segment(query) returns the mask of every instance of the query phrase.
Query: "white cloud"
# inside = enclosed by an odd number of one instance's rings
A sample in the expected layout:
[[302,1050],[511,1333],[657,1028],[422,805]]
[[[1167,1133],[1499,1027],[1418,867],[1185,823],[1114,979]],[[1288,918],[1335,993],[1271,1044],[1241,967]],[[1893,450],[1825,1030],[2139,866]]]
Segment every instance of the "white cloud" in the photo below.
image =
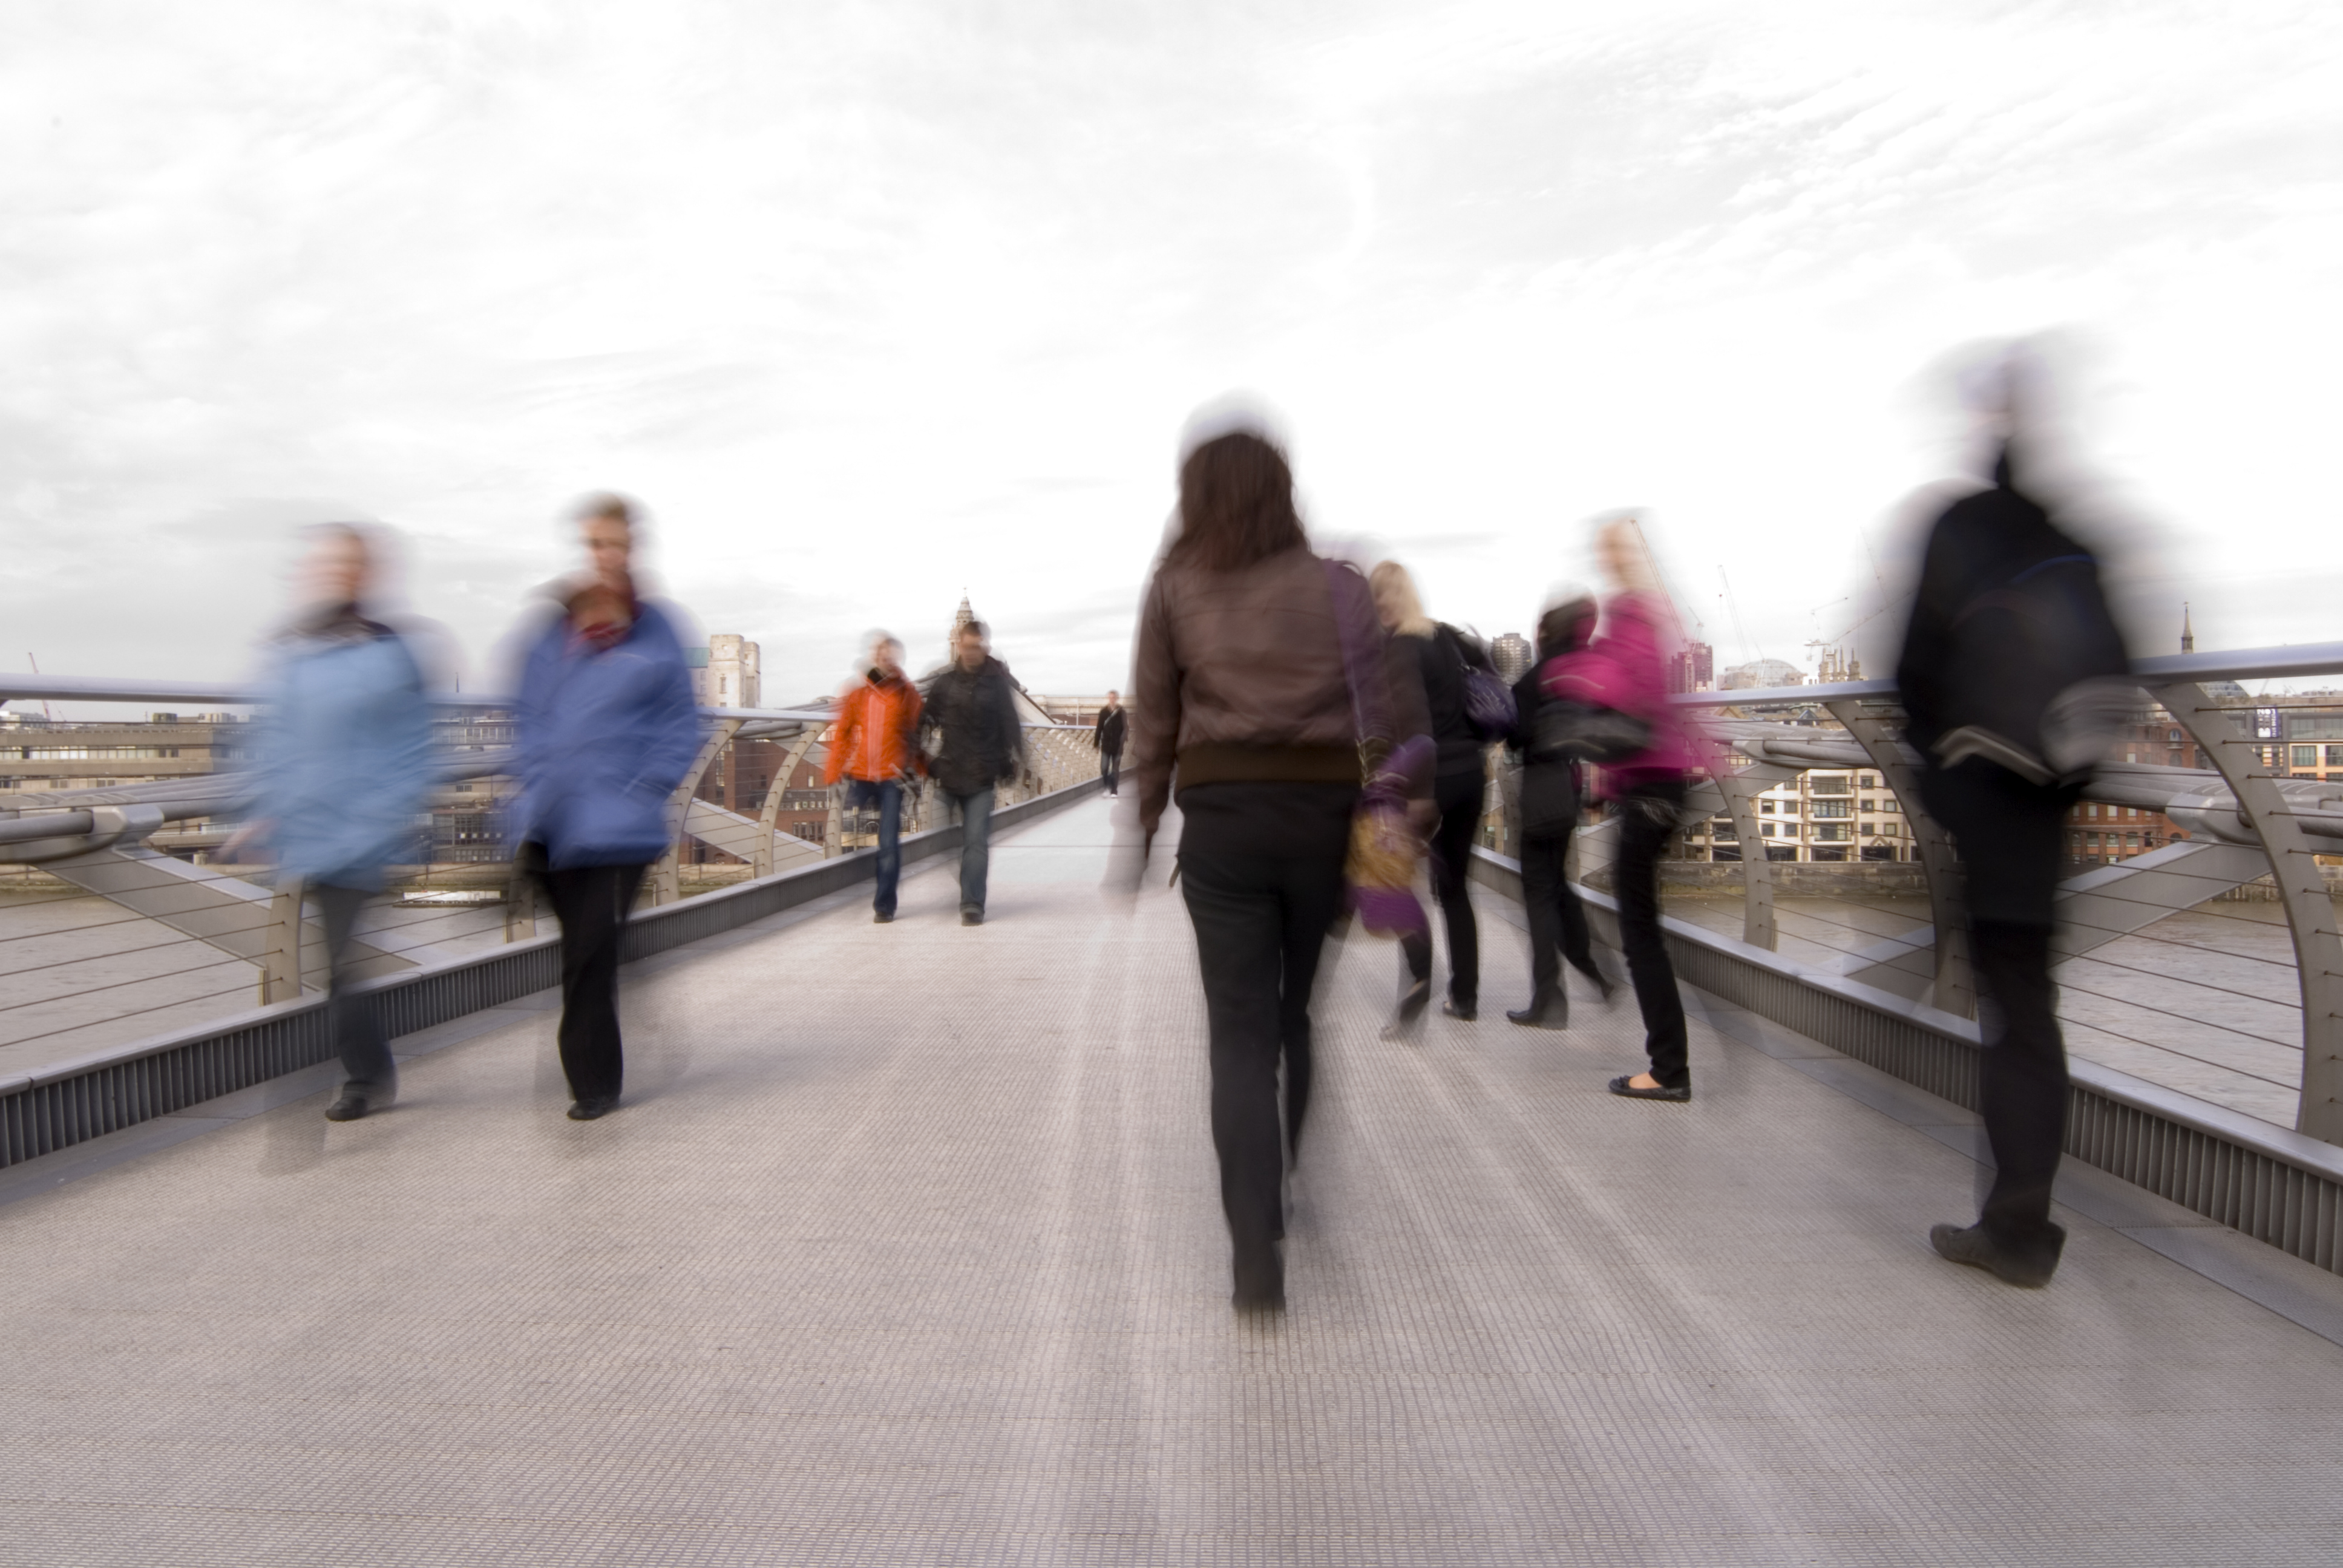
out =
[[[1318,524],[1414,541],[1433,609],[1490,628],[1519,623],[1577,552],[1576,519],[1617,504],[1651,505],[1690,609],[1713,620],[1717,564],[1729,564],[1754,642],[1781,656],[1868,569],[1862,540],[1944,457],[1899,399],[1919,368],[1963,337],[2071,322],[2100,348],[2107,386],[2097,445],[2146,515],[2165,519],[2207,646],[2320,637],[2342,560],[2320,457],[2335,410],[2339,24],[2320,9],[2217,15],[2186,5],[1968,8],[1383,6],[1275,15],[1192,6],[977,17],[956,7],[226,5],[14,11],[0,22],[0,523],[13,548],[0,613],[49,669],[231,674],[273,609],[285,522],[328,507],[387,518],[415,536],[419,603],[484,655],[529,585],[561,564],[552,518],[586,487],[631,488],[659,513],[664,574],[707,626],[760,637],[777,694],[830,686],[861,628],[883,622],[922,647],[965,588],[1031,684],[1088,690],[1121,681],[1130,608],[1168,505],[1172,439],[1188,407],[1234,385],[1260,388],[1285,411]],[[2242,518],[2273,571],[2237,570]]]

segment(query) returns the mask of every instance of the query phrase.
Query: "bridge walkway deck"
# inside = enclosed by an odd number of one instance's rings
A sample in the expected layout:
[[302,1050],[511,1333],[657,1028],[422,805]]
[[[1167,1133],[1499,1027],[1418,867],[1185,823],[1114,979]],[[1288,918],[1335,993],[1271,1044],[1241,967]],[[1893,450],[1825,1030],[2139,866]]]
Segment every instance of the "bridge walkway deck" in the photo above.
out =
[[85,1157],[76,1178],[1,1206],[0,1563],[2331,1563],[2343,1348],[2166,1256],[2229,1234],[2154,1201],[2069,1213],[2069,1261],[2051,1290],[2020,1293],[1929,1254],[1924,1230],[1974,1201],[1968,1118],[1722,1008],[1695,1017],[1692,1105],[1627,1105],[1600,1091],[1636,1054],[1632,1011],[1586,1009],[1564,1036],[1512,1030],[1499,1010],[1523,962],[1519,932],[1489,900],[1484,1022],[1432,1021],[1420,1045],[1378,1039],[1397,963],[1390,946],[1353,939],[1325,980],[1319,1097],[1296,1187],[1289,1314],[1267,1324],[1232,1316],[1209,1138],[1193,951],[1175,891],[1152,887],[1126,915],[1101,899],[1107,803],[1040,821],[996,846],[992,923],[963,930],[947,870],[909,878],[900,920],[878,928],[850,893],[639,966],[628,977],[629,1103],[599,1123],[568,1122],[544,1006],[466,1021],[463,1042],[409,1058],[402,1104],[359,1124],[327,1125],[313,1093],[134,1158]]

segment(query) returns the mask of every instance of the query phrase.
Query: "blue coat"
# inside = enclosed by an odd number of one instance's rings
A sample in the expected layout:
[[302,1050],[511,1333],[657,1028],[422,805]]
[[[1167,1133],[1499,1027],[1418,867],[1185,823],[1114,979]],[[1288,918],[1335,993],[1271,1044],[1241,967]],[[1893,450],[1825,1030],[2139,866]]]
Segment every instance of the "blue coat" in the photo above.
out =
[[669,848],[666,804],[694,762],[703,739],[685,656],[670,619],[655,606],[644,604],[625,639],[601,653],[573,648],[569,623],[558,618],[534,641],[524,660],[515,716],[522,793],[514,810],[512,838],[543,844],[550,868],[649,864]]
[[404,640],[392,631],[351,621],[342,635],[290,637],[281,644],[258,736],[259,768],[251,807],[274,821],[269,834],[281,876],[372,891],[382,889],[384,865],[413,858],[433,781],[429,706],[418,665]]

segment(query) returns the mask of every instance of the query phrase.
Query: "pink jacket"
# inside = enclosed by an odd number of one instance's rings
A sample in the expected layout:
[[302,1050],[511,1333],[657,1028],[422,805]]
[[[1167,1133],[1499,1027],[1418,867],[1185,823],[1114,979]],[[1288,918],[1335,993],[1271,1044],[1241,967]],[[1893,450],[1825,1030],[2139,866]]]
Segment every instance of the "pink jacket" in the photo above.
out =
[[1668,702],[1662,627],[1664,609],[1644,595],[1631,592],[1615,597],[1605,608],[1602,632],[1588,647],[1551,658],[1540,670],[1540,683],[1547,697],[1614,709],[1649,721],[1654,733],[1651,747],[1624,764],[1602,769],[1602,795],[1614,799],[1645,781],[1681,777],[1699,765],[1699,757],[1682,710]]

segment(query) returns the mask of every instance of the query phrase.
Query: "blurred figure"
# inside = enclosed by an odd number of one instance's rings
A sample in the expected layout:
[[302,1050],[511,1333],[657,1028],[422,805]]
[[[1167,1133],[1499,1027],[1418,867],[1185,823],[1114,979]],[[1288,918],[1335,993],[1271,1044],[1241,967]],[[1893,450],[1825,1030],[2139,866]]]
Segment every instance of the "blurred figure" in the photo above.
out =
[[933,679],[924,708],[919,709],[920,750],[927,771],[959,809],[963,825],[960,872],[960,913],[962,925],[981,925],[986,906],[990,828],[997,784],[1015,777],[1023,753],[1022,738],[1008,667],[989,654],[987,628],[973,619],[957,632],[954,662]]
[[[1391,638],[1393,652],[1403,669],[1394,674],[1394,685],[1420,694],[1435,754],[1429,840],[1432,878],[1448,940],[1450,979],[1444,1015],[1470,1022],[1477,1017],[1478,971],[1477,926],[1467,890],[1470,849],[1482,813],[1486,787],[1484,743],[1467,720],[1465,692],[1468,668],[1493,669],[1485,651],[1453,628],[1426,616],[1409,572],[1393,560],[1375,566],[1369,578],[1380,620]],[[1402,940],[1413,983],[1403,1000],[1398,1027],[1405,1028],[1420,1016],[1430,994],[1432,956],[1429,931]]]
[[427,807],[433,777],[429,706],[419,660],[405,638],[364,614],[376,575],[376,552],[365,531],[350,524],[314,528],[299,580],[300,608],[274,645],[254,807],[258,819],[238,835],[272,840],[279,879],[302,884],[322,920],[328,971],[328,1022],[346,1080],[326,1114],[333,1121],[354,1121],[391,1103],[397,1089],[394,1060],[373,1007],[349,994],[347,959],[359,908],[384,887],[384,868],[413,852],[416,817]]
[[[1240,427],[1192,444],[1179,467],[1179,527],[1144,596],[1135,645],[1131,758],[1139,824],[1151,842],[1177,782],[1183,823],[1177,873],[1195,934],[1209,1022],[1212,1122],[1233,1254],[1234,1303],[1242,1312],[1283,1308],[1282,1180],[1288,1150],[1297,1154],[1312,1078],[1311,994],[1326,931],[1344,909],[1343,867],[1362,786],[1362,751],[1380,760],[1391,754],[1394,734],[1375,648],[1380,641],[1368,588],[1355,571],[1312,554],[1295,508],[1292,476],[1283,454],[1254,427]],[[1381,770],[1366,787],[1389,794],[1396,783]],[[1283,1126],[1279,1114],[1280,1061],[1285,1081]]]
[[639,597],[631,562],[643,528],[639,507],[621,496],[589,498],[577,513],[588,568],[553,589],[562,610],[526,648],[515,710],[521,793],[513,810],[522,858],[541,881],[561,927],[563,999],[558,1050],[574,1101],[568,1115],[580,1121],[598,1119],[618,1104],[623,1084],[622,1044],[616,1003],[622,932],[647,869],[669,846],[667,804],[696,759],[702,735],[675,613]]
[[1537,624],[1536,662],[1513,686],[1518,720],[1513,744],[1522,762],[1519,800],[1521,869],[1531,949],[1532,997],[1526,1008],[1505,1015],[1514,1024],[1555,1030],[1567,1027],[1568,1007],[1559,968],[1562,958],[1594,983],[1606,1002],[1612,999],[1614,985],[1595,963],[1584,908],[1564,870],[1581,806],[1580,769],[1567,750],[1540,744],[1539,714],[1549,703],[1540,684],[1540,668],[1584,648],[1593,637],[1598,608],[1591,594],[1565,593],[1544,611]]
[[1996,1171],[1976,1225],[1936,1225],[1930,1238],[1939,1254],[2024,1287],[2046,1284],[2061,1256],[2066,1231],[2048,1218],[2062,1144],[2069,1083],[2048,966],[2062,820],[2136,700],[2124,640],[2109,611],[2094,557],[2020,487],[2028,461],[2026,365],[2014,361],[1986,388],[1981,411],[2000,437],[1989,488],[1953,503],[1935,520],[1898,667],[1908,741],[1923,757],[1923,804],[1956,839],[1962,863],[1982,1031],[1981,1109]]
[[1127,724],[1127,714],[1121,705],[1119,692],[1110,689],[1105,705],[1097,717],[1094,727],[1094,740],[1101,758],[1101,775],[1109,796],[1117,796]]
[[874,633],[863,675],[841,693],[827,748],[824,779],[826,787],[848,779],[848,806],[877,811],[879,840],[873,904],[875,923],[890,923],[896,914],[900,860],[900,832],[904,783],[920,767],[918,735],[922,699],[900,668],[901,644],[886,632]]
[[1612,1093],[1634,1099],[1683,1101],[1691,1098],[1686,1017],[1660,930],[1657,861],[1681,819],[1687,789],[1686,776],[1696,759],[1688,733],[1666,698],[1665,652],[1673,612],[1653,576],[1634,519],[1622,517],[1600,528],[1596,549],[1613,596],[1604,607],[1602,631],[1592,642],[1539,667],[1542,695],[1607,723],[1634,725],[1639,739],[1602,768],[1602,787],[1621,822],[1615,879],[1621,941],[1646,1032],[1649,1070],[1609,1081]]

